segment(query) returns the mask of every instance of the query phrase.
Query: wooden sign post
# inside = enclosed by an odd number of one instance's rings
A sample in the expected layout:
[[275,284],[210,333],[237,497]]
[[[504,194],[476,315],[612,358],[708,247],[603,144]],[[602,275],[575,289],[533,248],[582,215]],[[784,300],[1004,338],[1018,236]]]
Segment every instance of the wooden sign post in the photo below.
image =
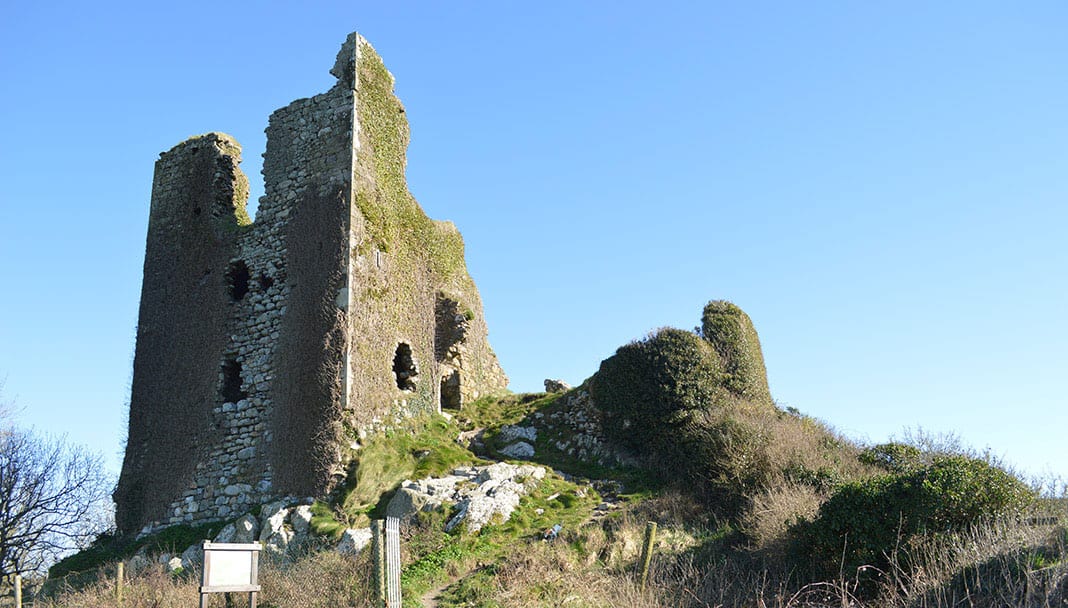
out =
[[248,592],[249,596],[249,608],[256,608],[256,594],[262,589],[258,583],[258,559],[262,546],[258,543],[237,544],[233,543],[215,543],[203,541],[204,563],[200,593],[200,608],[207,608],[208,593]]

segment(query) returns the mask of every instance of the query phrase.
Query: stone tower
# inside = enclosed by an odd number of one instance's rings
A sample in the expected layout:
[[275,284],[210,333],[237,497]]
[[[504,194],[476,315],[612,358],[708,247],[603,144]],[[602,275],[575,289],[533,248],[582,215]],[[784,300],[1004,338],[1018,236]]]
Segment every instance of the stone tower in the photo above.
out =
[[220,132],[194,137],[161,154],[155,168],[137,335],[126,453],[115,498],[119,529],[124,532],[236,516],[251,507],[283,496],[322,496],[342,478],[351,445],[364,433],[400,416],[459,407],[466,401],[506,388],[507,381],[488,342],[480,297],[466,269],[462,237],[452,223],[430,220],[408,191],[404,174],[409,131],[403,107],[393,93],[393,78],[366,39],[352,33],[344,43],[331,72],[338,82],[327,92],[291,103],[270,116],[263,170],[265,189],[254,223],[247,215],[248,181],[240,169],[240,145]]

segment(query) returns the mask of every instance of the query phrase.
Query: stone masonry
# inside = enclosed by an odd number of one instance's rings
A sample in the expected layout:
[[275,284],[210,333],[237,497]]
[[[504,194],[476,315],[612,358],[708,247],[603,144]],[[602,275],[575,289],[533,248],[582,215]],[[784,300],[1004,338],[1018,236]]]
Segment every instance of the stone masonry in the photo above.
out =
[[245,211],[249,184],[240,169],[240,145],[220,132],[194,137],[161,154],[155,169],[134,365],[127,449],[115,497],[119,530],[126,532],[235,517],[255,505],[288,496],[323,496],[337,485],[361,438],[403,416],[458,408],[465,402],[505,388],[507,381],[488,342],[480,297],[465,267],[462,239],[453,224],[429,219],[408,192],[404,176],[408,129],[403,107],[393,94],[393,79],[367,41],[354,33],[346,39],[332,71],[338,82],[327,92],[291,103],[270,116],[263,170],[265,189],[254,223]]

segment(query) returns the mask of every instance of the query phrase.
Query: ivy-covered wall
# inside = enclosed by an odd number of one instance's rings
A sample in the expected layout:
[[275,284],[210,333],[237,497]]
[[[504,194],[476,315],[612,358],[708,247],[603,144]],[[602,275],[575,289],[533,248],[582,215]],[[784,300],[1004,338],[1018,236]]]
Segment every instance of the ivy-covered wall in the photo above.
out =
[[405,178],[408,126],[403,107],[393,93],[393,79],[369,43],[355,33],[347,38],[331,71],[338,82],[327,92],[289,104],[271,115],[263,170],[265,189],[254,224],[244,210],[249,186],[238,168],[240,147],[227,136],[215,133],[187,141],[161,157],[154,183],[130,415],[128,447],[116,499],[120,529],[125,532],[230,517],[276,498],[326,495],[341,479],[361,438],[407,415],[440,410],[506,387],[507,381],[488,342],[481,301],[465,266],[463,240],[453,224],[429,219],[408,191]]

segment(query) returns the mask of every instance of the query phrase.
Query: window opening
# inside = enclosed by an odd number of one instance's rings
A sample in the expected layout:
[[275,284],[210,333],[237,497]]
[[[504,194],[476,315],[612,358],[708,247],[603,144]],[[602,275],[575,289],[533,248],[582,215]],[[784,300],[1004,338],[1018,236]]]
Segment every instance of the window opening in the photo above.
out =
[[220,394],[224,402],[235,403],[247,398],[247,393],[242,390],[242,368],[241,363],[233,359],[229,359],[223,362],[222,371],[222,382]]
[[409,391],[415,391],[415,378],[418,374],[417,367],[412,356],[411,347],[405,343],[399,343],[395,355],[393,362],[393,370],[395,375],[397,387],[402,390]]
[[238,301],[242,300],[249,290],[249,285],[250,275],[248,267],[244,261],[239,260],[230,264],[227,274],[228,291],[233,301]]
[[453,371],[441,379],[440,388],[440,404],[442,409],[455,410],[461,410],[462,400],[460,389],[460,379],[458,371]]

